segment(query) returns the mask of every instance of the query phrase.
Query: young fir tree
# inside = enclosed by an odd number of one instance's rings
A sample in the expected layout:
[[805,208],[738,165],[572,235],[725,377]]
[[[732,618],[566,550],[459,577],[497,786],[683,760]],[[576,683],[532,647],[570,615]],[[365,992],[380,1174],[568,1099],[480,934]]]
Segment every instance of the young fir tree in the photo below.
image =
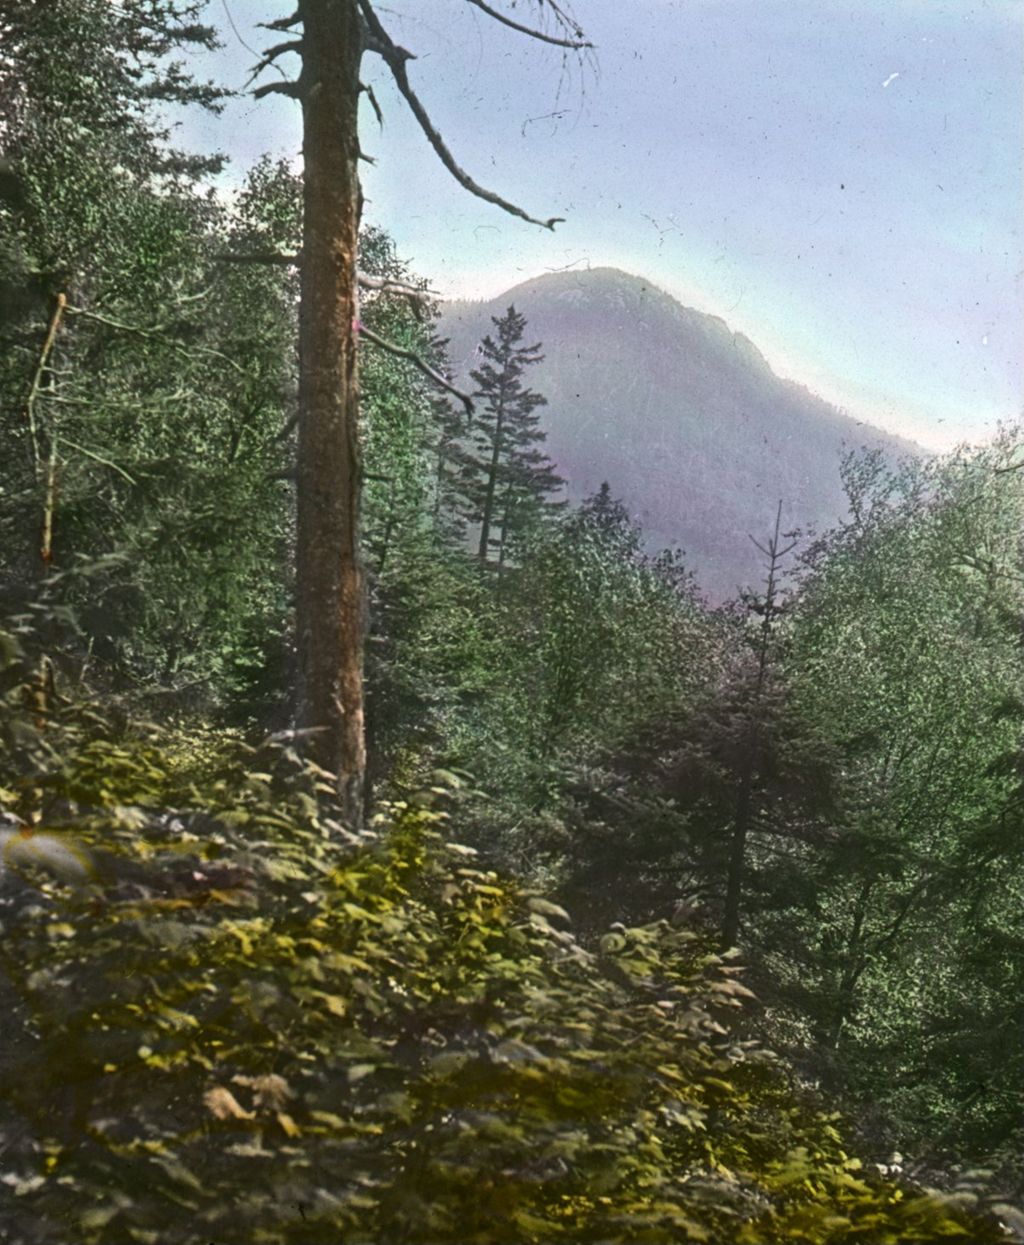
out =
[[481,367],[471,372],[480,404],[469,446],[462,453],[462,482],[468,520],[479,525],[478,556],[482,565],[494,559],[499,569],[505,564],[510,538],[526,531],[541,517],[564,504],[551,499],[564,483],[541,448],[546,434],[539,428],[539,409],[547,404],[546,399],[525,385],[525,369],[543,360],[540,345],[523,345],[526,320],[512,305],[503,317],[491,317],[497,334],[486,336],[480,346]]

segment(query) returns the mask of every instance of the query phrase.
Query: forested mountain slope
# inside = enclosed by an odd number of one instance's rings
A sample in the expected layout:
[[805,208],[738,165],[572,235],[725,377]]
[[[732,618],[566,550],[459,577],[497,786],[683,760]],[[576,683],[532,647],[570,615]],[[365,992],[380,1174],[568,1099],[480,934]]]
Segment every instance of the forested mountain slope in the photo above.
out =
[[[0,34],[0,648],[0,1245],[555,1245],[795,1245],[1024,1241],[1024,1060],[1020,1038],[1024,989],[1024,428],[1005,428],[990,445],[889,469],[881,454],[848,465],[849,520],[799,548],[776,521],[775,498],[826,487],[845,424],[774,378],[750,344],[631,278],[609,273],[534,282],[535,304],[500,314],[470,366],[471,419],[451,386],[430,286],[372,219],[358,226],[360,54],[378,55],[422,125],[409,52],[390,40],[393,7],[370,0],[307,0],[268,27],[297,34],[264,57],[299,56],[297,76],[268,86],[303,100],[303,171],[267,156],[238,171],[231,196],[209,193],[221,161],[170,146],[168,107],[217,108],[234,89],[201,80],[219,32],[200,22],[205,7],[267,42],[244,7],[188,0],[4,0]],[[761,534],[760,586],[730,608],[706,608],[675,552],[652,552],[694,514],[700,483],[708,529],[735,559]],[[570,507],[539,430],[542,417],[580,442],[578,462],[612,481]],[[567,49],[589,48],[562,0],[543,0],[551,25]],[[536,375],[545,349],[579,376],[547,394]],[[655,499],[675,527],[646,534],[617,493],[652,520]],[[492,16],[528,35],[511,0]],[[480,192],[428,132],[456,181]]]
[[650,548],[681,544],[702,588],[714,598],[731,597],[738,586],[759,578],[759,556],[746,535],[764,535],[782,499],[784,526],[828,528],[846,509],[838,470],[844,452],[864,446],[881,448],[892,458],[921,451],[834,408],[799,385],[776,376],[755,345],[718,318],[687,308],[646,280],[608,267],[534,277],[487,303],[449,302],[440,321],[454,365],[464,380],[474,365],[477,342],[511,303],[527,317],[529,340],[543,342],[545,358],[531,381],[550,401],[542,422],[548,433],[547,449],[575,502],[593,492],[606,480],[643,525]]

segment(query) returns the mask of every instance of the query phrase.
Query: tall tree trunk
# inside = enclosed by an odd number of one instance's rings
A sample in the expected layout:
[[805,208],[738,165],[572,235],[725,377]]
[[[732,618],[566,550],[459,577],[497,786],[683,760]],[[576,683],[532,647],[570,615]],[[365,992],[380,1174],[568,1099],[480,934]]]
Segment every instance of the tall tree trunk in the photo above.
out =
[[482,565],[487,563],[490,541],[490,535],[494,511],[496,490],[501,456],[504,421],[504,400],[499,400],[496,412],[494,438],[482,514],[481,529],[478,552],[479,559]]
[[510,525],[513,502],[513,486],[511,478],[506,485],[503,501],[501,524],[501,536],[498,548],[498,562],[497,567],[499,588],[501,583],[504,570],[508,533]]
[[299,728],[310,730],[309,755],[335,776],[342,812],[352,825],[361,822],[365,759],[363,688],[365,589],[359,547],[361,476],[358,417],[356,264],[361,197],[358,178],[359,69],[362,49],[357,0],[299,0],[303,31],[300,88],[303,110],[304,204],[301,274],[299,420],[298,424],[296,585]]

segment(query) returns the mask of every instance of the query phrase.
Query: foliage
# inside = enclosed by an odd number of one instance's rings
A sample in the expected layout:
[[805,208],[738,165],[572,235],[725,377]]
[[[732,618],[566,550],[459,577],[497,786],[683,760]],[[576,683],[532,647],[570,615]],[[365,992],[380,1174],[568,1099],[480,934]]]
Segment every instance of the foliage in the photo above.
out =
[[470,850],[448,842],[436,792],[382,809],[371,833],[355,841],[316,809],[316,774],[304,770],[286,741],[253,752],[229,741],[198,747],[156,734],[111,733],[65,735],[66,750],[21,778],[45,793],[48,833],[89,848],[95,866],[87,883],[69,887],[45,875],[4,881],[1,950],[7,1023],[1,1096],[8,1204],[3,1239],[92,1242],[319,1241],[331,1231],[354,1241],[928,1241],[947,1236],[1000,1240],[998,1229],[966,1208],[868,1174],[846,1152],[835,1124],[767,1051],[733,1036],[722,1024],[747,994],[732,963],[714,955],[699,935],[664,924],[610,930],[595,950],[584,950],[565,929],[566,914],[543,898],[477,866]]
[[[271,232],[258,218],[273,211],[268,177],[258,168],[232,221],[193,182],[212,166],[178,156],[160,131],[155,110],[161,102],[215,104],[219,93],[197,84],[168,58],[177,46],[210,45],[213,32],[194,23],[200,5],[141,1],[115,6],[90,3],[15,7],[11,33],[23,63],[0,70],[9,167],[19,195],[0,215],[0,237],[33,278],[36,297],[25,302],[0,341],[1,430],[11,466],[0,501],[0,577],[25,584],[90,563],[89,595],[73,596],[94,660],[116,684],[160,693],[164,704],[215,703],[227,693],[251,693],[282,629],[285,610],[278,564],[266,556],[286,538],[285,491],[273,478],[287,393],[293,384],[288,279],[280,270],[229,268],[218,259],[239,237]],[[69,590],[82,582],[72,574],[62,580]]]
[[[433,391],[410,360],[361,340],[370,777],[383,802],[372,832],[356,840],[333,817],[325,774],[299,759],[289,730],[298,276],[280,255],[300,250],[300,181],[283,162],[260,161],[227,207],[201,181],[218,164],[174,150],[160,108],[171,103],[217,108],[220,90],[195,81],[174,57],[212,44],[199,4],[175,0],[13,0],[0,11],[0,432],[6,469],[0,487],[0,994],[10,1027],[0,1059],[5,1208],[0,1238],[15,1241],[409,1241],[845,1241],[998,1239],[972,1212],[857,1169],[816,1097],[748,1035],[756,1033],[851,1110],[874,1157],[898,1144],[947,1167],[978,1157],[1020,1170],[1024,969],[1022,589],[1024,510],[1017,429],[982,450],[892,470],[875,454],[846,462],[849,518],[807,550],[801,582],[711,613],[697,598],[678,554],[648,555],[643,534],[608,485],[572,511],[551,502],[560,482],[542,449],[544,399],[525,383],[540,355],[512,307],[481,345],[472,420]],[[364,229],[362,270],[423,294],[367,291],[362,326],[447,373],[434,305],[384,233]],[[745,991],[712,937],[740,940],[763,1007],[726,1026]],[[240,728],[256,719],[276,733],[256,748]],[[573,911],[577,939],[540,882]]]
[[[441,529],[416,544],[406,535],[380,581],[370,645],[371,734],[381,763],[405,774],[436,762],[474,774],[489,799],[468,798],[457,810],[460,830],[495,860],[558,864],[566,844],[555,842],[566,789],[580,766],[590,764],[595,750],[609,747],[661,707],[692,701],[708,676],[715,638],[674,558],[649,559],[640,550],[637,529],[606,496],[604,510],[599,497],[550,521],[518,546],[518,565],[505,567],[499,585],[458,547],[446,546]],[[556,819],[547,829],[533,822],[538,812]]]
[[774,863],[795,841],[807,843],[826,833],[833,800],[828,748],[795,711],[787,681],[788,616],[796,604],[785,589],[783,567],[788,539],[776,532],[765,546],[765,587],[710,615],[698,616],[703,630],[677,652],[676,663],[684,670],[696,660],[704,678],[692,679],[688,697],[677,693],[651,701],[589,769],[577,788],[577,804],[571,814],[572,836],[562,893],[583,903],[593,920],[638,920],[675,911],[720,932],[727,945],[734,945],[751,912],[792,895],[794,880]]
[[851,523],[816,550],[792,642],[791,667],[798,710],[817,729],[835,756],[839,803],[832,839],[814,859],[794,855],[790,872],[801,871],[807,881],[798,901],[768,917],[764,935],[781,950],[769,964],[805,1001],[816,994],[817,1040],[834,1062],[834,1076],[891,1111],[900,1135],[916,1142],[947,1144],[954,1130],[965,1149],[983,1152],[1012,1127],[1021,1065],[1000,1057],[1005,1097],[963,1052],[974,1043],[1005,1044],[1007,971],[1017,939],[1016,761],[1021,742],[1020,579],[1021,492],[1017,474],[998,470],[1013,453],[1012,437],[987,449],[893,476],[871,460],[853,466]]
[[567,750],[581,760],[601,745],[608,746],[662,708],[690,703],[708,673],[697,655],[707,655],[708,631],[688,583],[671,560],[653,560],[642,554],[640,530],[605,488],[525,543],[521,569],[509,609],[516,650],[528,671],[530,748],[536,755],[552,757]]
[[[656,713],[581,773],[560,845],[560,896],[588,922],[645,920],[670,913],[720,929],[742,794],[748,792],[741,941],[765,1004],[757,1028],[851,1107],[876,1154],[906,1149],[939,1165],[984,1160],[1012,1170],[1019,1161],[1021,1071],[1017,1035],[1020,945],[1021,556],[1021,499],[1015,433],[986,449],[891,472],[877,457],[849,460],[850,521],[809,550],[804,578],[775,621],[761,694],[751,697],[765,608],[756,597],[722,617],[716,674],[695,699]],[[754,763],[749,742],[756,722],[758,747]]]

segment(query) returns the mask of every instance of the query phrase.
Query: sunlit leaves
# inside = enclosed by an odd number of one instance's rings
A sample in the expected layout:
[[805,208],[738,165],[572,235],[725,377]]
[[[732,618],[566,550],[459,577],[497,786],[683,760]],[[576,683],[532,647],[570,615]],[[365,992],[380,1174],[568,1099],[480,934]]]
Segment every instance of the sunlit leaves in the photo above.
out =
[[[834,1127],[756,1044],[735,1041],[721,1020],[748,995],[732,967],[689,931],[662,924],[611,931],[597,951],[588,951],[568,934],[562,908],[466,861],[466,848],[445,845],[443,816],[411,805],[384,811],[361,846],[340,848],[302,811],[301,776],[267,757],[251,773],[231,761],[227,743],[212,799],[193,788],[193,814],[145,811],[128,820],[95,807],[87,820],[106,880],[90,895],[50,890],[48,922],[24,905],[4,907],[3,971],[19,992],[6,1052],[11,1072],[0,1089],[5,1137],[12,1130],[18,1213],[44,1245],[71,1229],[82,1242],[318,1241],[328,1234],[413,1243],[536,1239],[545,1241],[838,1241],[859,1218],[872,1239],[920,1239],[969,1226],[974,1240],[988,1239],[989,1227],[929,1198],[905,1199],[856,1173]],[[150,744],[142,775],[161,775],[165,797],[188,790],[187,776]],[[215,869],[233,870],[248,909],[225,897]],[[73,745],[63,772],[83,790],[79,774]],[[95,768],[101,754],[87,744],[82,763]]]

